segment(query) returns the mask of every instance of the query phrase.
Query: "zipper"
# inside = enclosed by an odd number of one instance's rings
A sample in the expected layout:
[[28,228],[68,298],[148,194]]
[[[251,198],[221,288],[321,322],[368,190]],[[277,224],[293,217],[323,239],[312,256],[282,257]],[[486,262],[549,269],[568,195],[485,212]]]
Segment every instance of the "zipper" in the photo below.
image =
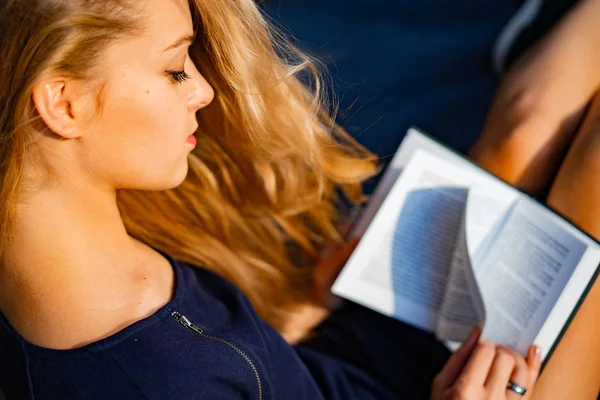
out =
[[213,341],[218,342],[227,346],[239,354],[250,366],[255,376],[258,389],[258,399],[263,400],[263,388],[262,383],[258,369],[247,353],[234,344],[224,339],[205,334],[203,329],[192,322],[184,315],[174,310],[171,314],[180,324],[200,336]]

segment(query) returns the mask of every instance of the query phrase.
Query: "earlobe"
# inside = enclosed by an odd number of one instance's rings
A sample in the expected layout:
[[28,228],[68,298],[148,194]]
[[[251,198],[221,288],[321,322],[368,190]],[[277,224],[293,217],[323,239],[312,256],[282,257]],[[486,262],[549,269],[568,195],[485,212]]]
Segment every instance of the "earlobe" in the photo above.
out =
[[78,137],[79,133],[76,127],[76,123],[72,108],[72,101],[67,94],[67,79],[56,78],[54,79],[41,82],[34,87],[33,92],[33,99],[37,112],[46,125],[54,134],[65,139],[72,139]]

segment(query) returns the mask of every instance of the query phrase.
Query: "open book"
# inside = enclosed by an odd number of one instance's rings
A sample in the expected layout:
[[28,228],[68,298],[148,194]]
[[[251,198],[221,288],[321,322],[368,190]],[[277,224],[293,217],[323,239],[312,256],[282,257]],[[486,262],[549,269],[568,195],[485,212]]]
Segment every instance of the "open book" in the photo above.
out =
[[483,337],[512,347],[524,354],[533,342],[541,347],[544,360],[550,355],[596,277],[600,260],[600,245],[549,209],[473,164],[468,160],[412,128],[402,144],[352,234],[363,237],[333,287],[333,293],[435,334],[451,347],[463,340],[474,325],[479,324],[483,329]]

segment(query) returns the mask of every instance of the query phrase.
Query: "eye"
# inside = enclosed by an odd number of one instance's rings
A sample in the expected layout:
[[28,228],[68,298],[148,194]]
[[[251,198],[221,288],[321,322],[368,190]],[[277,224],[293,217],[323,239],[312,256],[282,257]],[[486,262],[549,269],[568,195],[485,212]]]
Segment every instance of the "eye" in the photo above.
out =
[[177,83],[183,83],[191,78],[191,76],[184,71],[167,71],[173,81]]

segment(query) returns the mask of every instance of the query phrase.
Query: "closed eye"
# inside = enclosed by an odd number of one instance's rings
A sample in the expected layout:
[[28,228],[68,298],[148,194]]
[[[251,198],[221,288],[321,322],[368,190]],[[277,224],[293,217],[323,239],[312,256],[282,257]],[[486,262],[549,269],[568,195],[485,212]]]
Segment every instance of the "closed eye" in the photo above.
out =
[[191,78],[191,76],[184,71],[167,71],[167,72],[175,83],[183,83]]

